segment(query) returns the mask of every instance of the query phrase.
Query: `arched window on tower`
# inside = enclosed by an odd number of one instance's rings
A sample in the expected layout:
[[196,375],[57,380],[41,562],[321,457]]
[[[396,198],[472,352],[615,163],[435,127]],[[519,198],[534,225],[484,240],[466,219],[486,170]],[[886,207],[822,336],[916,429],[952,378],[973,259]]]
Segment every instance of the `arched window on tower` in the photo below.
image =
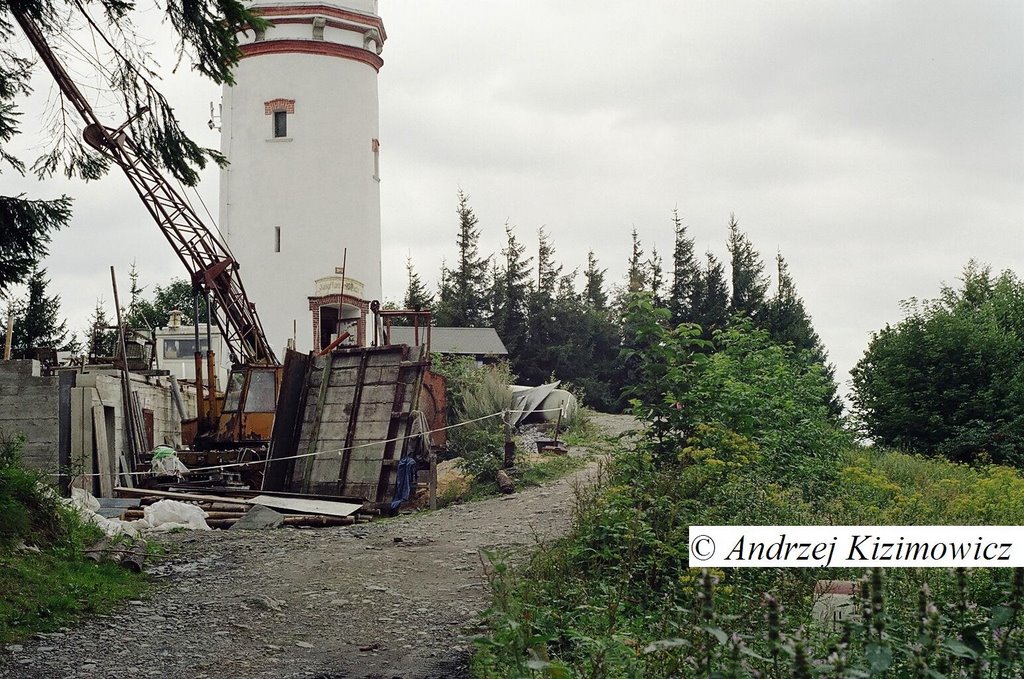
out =
[[287,131],[287,111],[280,110],[273,113],[273,136],[276,138],[284,138],[288,136]]

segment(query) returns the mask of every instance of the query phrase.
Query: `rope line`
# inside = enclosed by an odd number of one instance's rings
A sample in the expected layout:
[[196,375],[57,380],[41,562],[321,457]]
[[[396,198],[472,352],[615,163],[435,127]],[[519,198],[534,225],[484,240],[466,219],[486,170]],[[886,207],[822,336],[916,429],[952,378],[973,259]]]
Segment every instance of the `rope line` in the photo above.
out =
[[[298,459],[324,455],[340,455],[348,451],[425,436],[469,425],[496,417],[503,417],[510,413],[520,411],[501,411],[436,429],[345,447],[275,458],[202,467],[190,468],[189,472],[200,472],[255,465],[267,465],[273,462]],[[137,471],[114,474],[115,478],[123,476],[145,476],[150,475],[152,471]],[[99,477],[100,473],[84,473],[73,475],[73,479]],[[561,408],[531,410],[531,414],[564,411]],[[55,473],[48,476],[62,476],[62,474]]]

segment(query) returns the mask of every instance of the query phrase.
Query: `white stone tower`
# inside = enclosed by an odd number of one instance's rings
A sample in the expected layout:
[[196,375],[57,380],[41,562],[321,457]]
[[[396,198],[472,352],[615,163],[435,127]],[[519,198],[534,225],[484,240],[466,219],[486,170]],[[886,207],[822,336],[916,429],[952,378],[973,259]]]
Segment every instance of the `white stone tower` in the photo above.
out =
[[[377,11],[377,0],[309,0],[281,1],[255,0],[251,5],[274,24],[262,33],[248,32],[240,36],[244,55],[235,71],[236,85],[224,88],[222,110],[222,148],[231,165],[221,173],[219,226],[240,266],[242,281],[262,320],[270,342],[280,356],[295,328],[297,350],[309,351],[315,334],[308,298],[316,293],[315,280],[336,274],[347,248],[345,291],[361,288],[364,301],[381,298],[381,249],[377,74],[383,63],[380,54],[386,35]],[[349,306],[343,295],[337,309],[346,317]]]

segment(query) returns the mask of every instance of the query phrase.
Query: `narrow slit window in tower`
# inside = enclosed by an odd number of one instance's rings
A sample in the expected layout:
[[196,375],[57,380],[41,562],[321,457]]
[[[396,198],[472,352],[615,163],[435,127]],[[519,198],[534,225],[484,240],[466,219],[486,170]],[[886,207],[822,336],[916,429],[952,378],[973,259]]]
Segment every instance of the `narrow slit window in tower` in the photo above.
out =
[[283,138],[287,137],[287,112],[282,110],[273,112],[273,136],[276,138]]
[[380,143],[378,138],[372,139],[371,147],[373,155],[373,179],[379,182],[380,180]]
[[274,226],[274,252],[279,253],[281,252],[281,226]]

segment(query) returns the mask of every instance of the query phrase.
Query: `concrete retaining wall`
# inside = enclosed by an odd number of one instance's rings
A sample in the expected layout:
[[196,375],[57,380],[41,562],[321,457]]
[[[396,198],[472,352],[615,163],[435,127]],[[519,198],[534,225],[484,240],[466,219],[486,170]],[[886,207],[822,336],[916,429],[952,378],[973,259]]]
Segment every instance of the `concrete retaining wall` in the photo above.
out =
[[0,431],[7,436],[21,434],[26,438],[22,453],[24,462],[30,468],[53,471],[58,467],[58,406],[59,398],[58,377],[41,377],[39,361],[34,360],[0,361]]

